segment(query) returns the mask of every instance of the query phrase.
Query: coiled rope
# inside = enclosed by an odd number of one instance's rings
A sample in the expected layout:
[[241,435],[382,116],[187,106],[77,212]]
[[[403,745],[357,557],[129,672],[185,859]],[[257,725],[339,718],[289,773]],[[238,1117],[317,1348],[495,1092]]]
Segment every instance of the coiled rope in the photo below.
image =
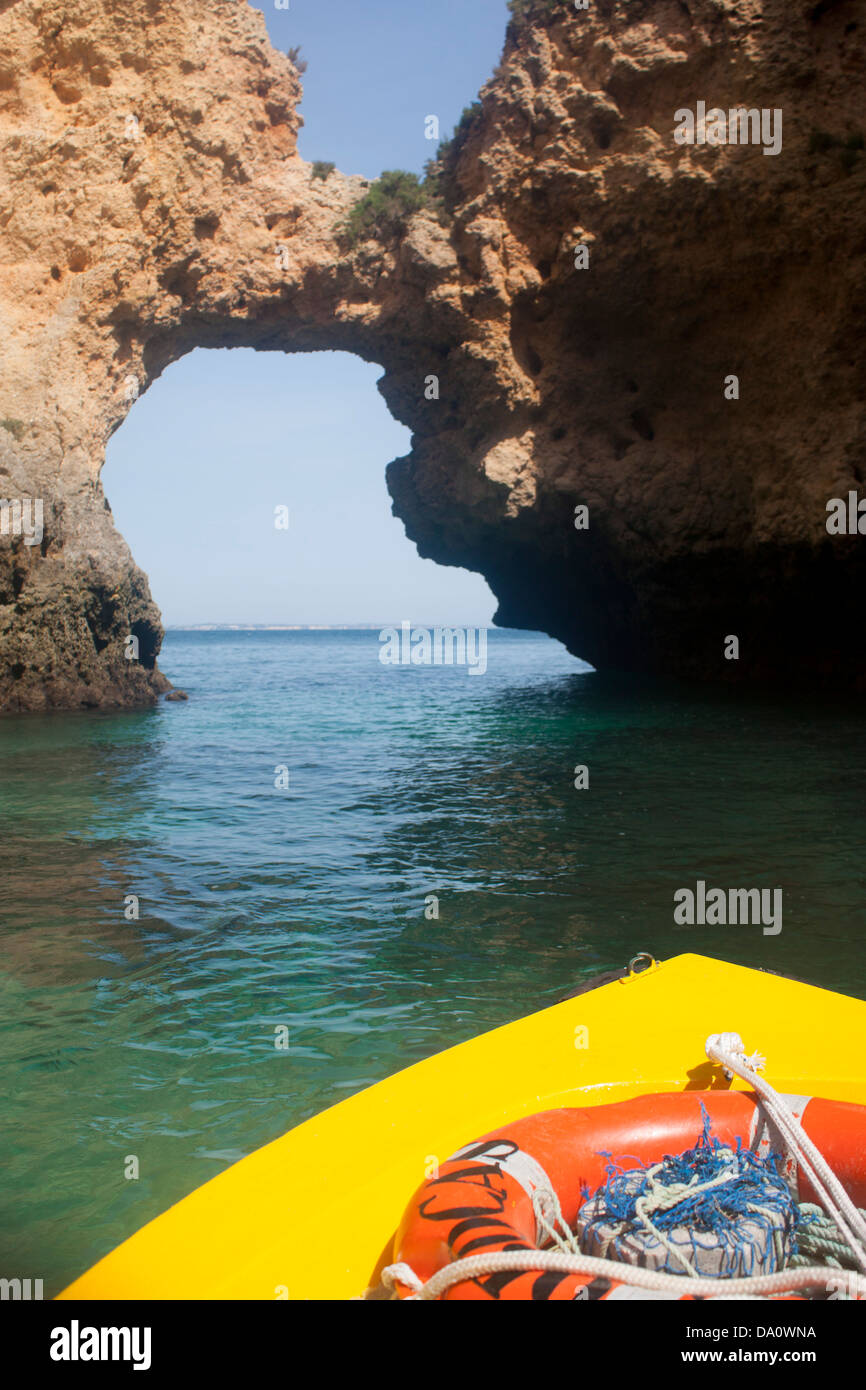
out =
[[691,1277],[698,1278],[698,1273],[681,1249],[651,1220],[651,1216],[673,1210],[684,1201],[700,1196],[722,1185],[731,1183],[739,1178],[739,1169],[734,1165],[729,1170],[701,1184],[694,1181],[687,1183],[675,1183],[665,1186],[658,1183],[658,1175],[667,1167],[662,1162],[646,1170],[647,1192],[636,1200],[634,1206],[635,1215],[647,1232],[657,1240]]
[[[834,1220],[826,1215],[820,1206],[803,1202],[799,1206],[801,1217],[805,1219],[799,1227],[797,1239],[798,1252],[789,1261],[790,1268],[807,1266],[817,1259],[841,1268],[852,1268],[854,1258],[850,1246],[841,1235]],[[866,1211],[860,1209],[860,1215],[866,1218]]]
[[[842,1235],[843,1241],[830,1241],[833,1264],[800,1266],[796,1258],[784,1272],[732,1279],[679,1276],[575,1252],[573,1234],[568,1230],[565,1241],[544,1218],[539,1224],[560,1248],[556,1250],[507,1251],[467,1257],[453,1262],[437,1271],[425,1284],[405,1262],[392,1265],[382,1271],[382,1284],[393,1293],[398,1283],[412,1290],[406,1301],[434,1301],[459,1283],[496,1273],[532,1271],[579,1274],[680,1297],[686,1292],[695,1297],[740,1299],[763,1298],[808,1288],[831,1288],[851,1298],[866,1298],[866,1275],[840,1269],[836,1247],[848,1253],[866,1272],[866,1215],[855,1206],[821,1154],[777,1092],[756,1073],[764,1061],[756,1054],[747,1058],[742,1040],[736,1033],[711,1034],[705,1045],[707,1058],[720,1064],[729,1076],[736,1075],[748,1083],[762,1099],[766,1111],[795,1154],[822,1202],[821,1225],[829,1218]],[[823,1251],[827,1231],[823,1230],[816,1235]]]
[[[647,1168],[622,1169],[613,1161],[608,1167],[608,1181],[580,1211],[579,1248],[585,1253],[659,1267],[656,1259],[635,1258],[638,1250],[665,1250],[667,1259],[662,1267],[669,1273],[721,1277],[771,1273],[785,1266],[790,1236],[800,1216],[787,1184],[772,1162],[766,1162],[738,1143],[736,1151],[712,1138],[710,1117],[703,1105],[704,1129],[695,1147]],[[720,1261],[719,1269],[698,1267],[696,1256],[706,1259],[711,1250],[710,1259]],[[623,1240],[631,1255],[620,1253]]]
[[686,1293],[700,1297],[765,1297],[806,1288],[831,1286],[842,1289],[852,1297],[866,1297],[866,1276],[825,1266],[791,1269],[773,1274],[734,1279],[688,1278],[599,1258],[551,1251],[528,1250],[473,1256],[455,1261],[438,1271],[424,1284],[406,1263],[388,1266],[381,1275],[386,1288],[393,1290],[397,1282],[412,1289],[411,1301],[435,1301],[456,1284],[501,1272],[548,1271],[563,1274],[583,1274],[653,1291],[669,1293],[679,1299]]
[[866,1271],[866,1221],[801,1125],[772,1086],[758,1075],[755,1067],[762,1064],[758,1058],[747,1058],[742,1040],[736,1032],[710,1035],[705,1045],[706,1057],[721,1064],[728,1075],[735,1074],[748,1083],[762,1099],[766,1111],[795,1154],[821,1201],[821,1205],[837,1226],[861,1269]]

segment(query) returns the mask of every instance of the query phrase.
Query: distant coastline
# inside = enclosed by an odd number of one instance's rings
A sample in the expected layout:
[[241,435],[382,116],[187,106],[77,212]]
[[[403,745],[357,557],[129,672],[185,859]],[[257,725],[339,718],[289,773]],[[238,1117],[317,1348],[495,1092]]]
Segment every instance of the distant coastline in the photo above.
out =
[[[192,624],[172,624],[166,626],[165,632],[194,632],[217,631],[223,632],[240,631],[303,631],[307,632],[318,631],[343,632],[348,631],[380,631],[390,626],[387,622],[379,623],[297,624],[260,624],[244,623],[228,624],[214,623]],[[456,628],[466,624],[450,624]],[[481,627],[491,627],[491,624],[480,624]]]
[[177,631],[340,631],[359,630],[364,631],[379,630],[383,624],[319,624],[311,625],[299,624],[206,623],[202,624],[178,624],[166,625],[166,632]]

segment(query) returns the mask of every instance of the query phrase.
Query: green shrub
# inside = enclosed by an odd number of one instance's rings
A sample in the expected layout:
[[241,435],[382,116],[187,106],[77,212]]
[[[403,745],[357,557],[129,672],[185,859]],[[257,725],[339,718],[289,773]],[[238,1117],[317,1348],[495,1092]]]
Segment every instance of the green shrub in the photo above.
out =
[[307,61],[301,57],[301,46],[297,46],[290,48],[287,52],[287,56],[299,74],[303,74],[307,71],[308,65]]
[[18,419],[10,417],[5,417],[0,420],[0,426],[13,436],[19,442],[27,430],[24,422]]
[[311,178],[316,179],[326,180],[336,167],[335,163],[330,161],[315,161],[313,164]]
[[456,162],[482,110],[482,104],[479,100],[464,109],[451,137],[440,144],[437,154],[437,160],[443,164]]
[[431,192],[422,185],[417,175],[407,171],[394,170],[383,172],[351,210],[341,230],[344,238],[349,246],[355,246],[367,239],[388,240],[403,234],[409,219],[415,212],[431,205]]
[[424,185],[433,199],[442,199],[446,208],[453,208],[460,198],[456,183],[456,166],[463,149],[482,111],[482,103],[477,101],[465,108],[451,137],[440,143],[435,159],[428,161],[425,167]]
[[571,8],[570,0],[508,0],[508,8],[514,22],[519,24],[532,14],[539,16],[552,14],[558,9]]

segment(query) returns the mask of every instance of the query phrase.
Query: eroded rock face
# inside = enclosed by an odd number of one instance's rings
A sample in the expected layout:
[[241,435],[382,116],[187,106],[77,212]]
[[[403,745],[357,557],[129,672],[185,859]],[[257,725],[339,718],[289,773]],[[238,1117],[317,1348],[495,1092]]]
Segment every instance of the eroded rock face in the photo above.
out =
[[[293,63],[270,47],[262,16],[241,0],[0,0],[0,322],[0,495],[44,501],[43,534],[0,536],[0,709],[142,704],[166,686],[155,665],[163,630],[146,581],[113,525],[99,481],[106,443],[134,400],[168,364],[196,346],[351,350],[384,366],[381,388],[392,413],[414,430],[412,454],[388,469],[395,508],[424,556],[482,571],[500,599],[499,621],[549,631],[593,663],[722,679],[861,681],[865,672],[862,539],[827,535],[827,501],[862,487],[864,154],[860,153],[866,22],[863,0],[591,0],[588,11],[538,0],[510,28],[502,61],[446,181],[448,216],[417,213],[401,236],[348,249],[338,229],[367,185],[337,172],[319,180],[296,152],[300,87]],[[698,104],[782,109],[783,148],[676,144],[674,112]],[[725,637],[740,637],[740,661],[724,660]],[[574,529],[575,506],[589,507],[589,529]],[[728,376],[739,376],[740,399],[724,398]],[[429,376],[439,377],[439,400],[425,398]],[[588,248],[589,269],[574,265],[579,245]]]

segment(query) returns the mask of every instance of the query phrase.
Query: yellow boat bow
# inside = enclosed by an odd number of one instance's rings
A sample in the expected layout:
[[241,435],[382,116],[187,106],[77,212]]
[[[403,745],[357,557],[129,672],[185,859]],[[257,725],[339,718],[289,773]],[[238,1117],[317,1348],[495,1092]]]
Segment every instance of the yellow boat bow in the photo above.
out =
[[709,1033],[734,1032],[767,1058],[766,1078],[780,1091],[866,1104],[863,1045],[866,1034],[866,1003],[778,976],[694,955],[681,955],[500,1028],[425,1060],[316,1116],[226,1170],[155,1219],[65,1289],[60,1299],[347,1299],[362,1295],[391,1257],[393,1235],[411,1194],[436,1165],[469,1140],[533,1112],[564,1106],[593,1106],[652,1092],[703,1090],[729,1084],[706,1059],[704,1045]]

